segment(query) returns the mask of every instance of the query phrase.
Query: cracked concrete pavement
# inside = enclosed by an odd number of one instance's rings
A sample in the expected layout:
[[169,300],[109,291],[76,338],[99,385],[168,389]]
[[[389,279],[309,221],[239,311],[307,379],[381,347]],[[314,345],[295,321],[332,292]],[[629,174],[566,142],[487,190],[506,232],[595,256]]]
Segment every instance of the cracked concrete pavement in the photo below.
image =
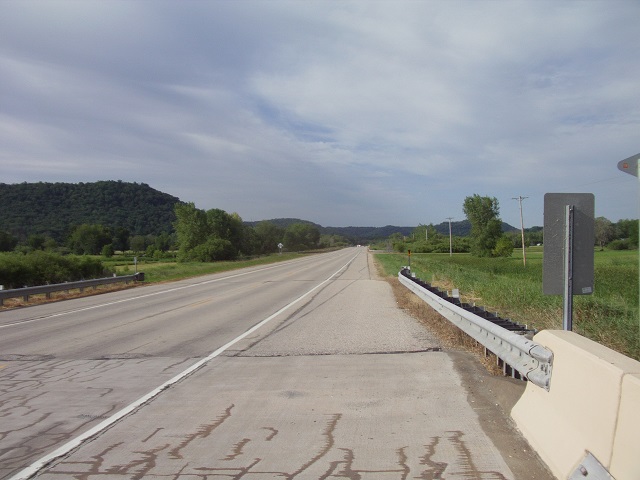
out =
[[[183,478],[188,479],[324,479],[339,478],[362,479],[549,479],[553,478],[524,441],[498,403],[494,389],[517,391],[520,387],[508,379],[493,379],[467,354],[445,351],[423,326],[397,308],[389,285],[375,276],[367,252],[361,248],[347,268],[312,295],[217,356],[193,374],[170,387],[121,420],[48,465],[37,474],[38,479],[80,478],[85,479]],[[58,414],[53,424],[70,437],[85,423],[100,421],[127,400],[178,371],[191,360],[150,355],[139,358],[106,358],[97,363],[55,359],[28,362],[0,360],[0,414],[10,417],[21,415],[35,423]],[[0,465],[21,452],[16,446],[0,456]],[[55,428],[41,436],[45,443],[56,436]],[[209,301],[210,317],[215,317],[216,304]],[[81,385],[78,391],[65,391],[73,385]],[[76,397],[78,405],[68,405]]]

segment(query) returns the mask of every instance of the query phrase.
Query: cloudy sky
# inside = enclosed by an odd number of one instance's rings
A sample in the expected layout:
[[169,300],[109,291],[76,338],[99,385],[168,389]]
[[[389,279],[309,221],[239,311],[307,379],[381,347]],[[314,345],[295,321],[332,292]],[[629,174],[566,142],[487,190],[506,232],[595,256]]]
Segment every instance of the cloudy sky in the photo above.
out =
[[582,1],[335,1],[112,1],[0,0],[0,183],[119,180],[145,183],[204,209],[217,208],[239,213],[245,221],[295,216],[327,226],[365,226],[437,224],[449,217],[463,221],[462,203],[467,196],[479,194],[498,198],[502,219],[515,226],[520,224],[518,196],[523,196],[525,226],[543,225],[543,195],[548,192],[594,192],[597,215],[613,220],[638,217],[638,179],[617,170],[617,162],[640,152],[640,2],[634,0]]

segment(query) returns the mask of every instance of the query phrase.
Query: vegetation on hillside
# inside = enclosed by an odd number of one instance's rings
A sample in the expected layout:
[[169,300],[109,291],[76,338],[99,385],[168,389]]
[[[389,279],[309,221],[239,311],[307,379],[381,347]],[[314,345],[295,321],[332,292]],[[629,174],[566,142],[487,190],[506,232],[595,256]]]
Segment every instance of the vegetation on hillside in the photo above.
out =
[[114,231],[118,229],[126,230],[130,236],[141,235],[159,235],[164,232],[169,233],[173,230],[171,222],[175,221],[174,206],[179,202],[178,198],[158,191],[145,184],[131,183],[119,181],[101,181],[89,183],[42,183],[0,184],[0,205],[4,205],[0,212],[0,230],[14,237],[19,241],[26,241],[29,236],[36,235],[50,238],[59,244],[64,243],[75,227],[85,224],[94,225],[101,225]]

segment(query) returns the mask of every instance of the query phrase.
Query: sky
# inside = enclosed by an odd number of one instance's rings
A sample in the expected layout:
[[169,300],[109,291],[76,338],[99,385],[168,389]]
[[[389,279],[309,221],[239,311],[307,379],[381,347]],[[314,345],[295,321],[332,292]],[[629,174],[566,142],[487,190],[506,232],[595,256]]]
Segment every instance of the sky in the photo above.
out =
[[310,220],[324,226],[406,226],[464,220],[463,201],[473,194],[497,198],[504,222],[520,227],[520,196],[525,227],[543,226],[544,193],[594,193],[596,214],[612,221],[639,216],[638,178],[617,170],[617,162],[640,152],[640,50],[638,42],[639,2],[634,0],[530,1],[485,0],[457,1],[282,1],[278,0],[196,1],[61,1],[0,0],[0,183],[121,181],[144,183],[203,209],[220,208],[250,221],[288,217]]

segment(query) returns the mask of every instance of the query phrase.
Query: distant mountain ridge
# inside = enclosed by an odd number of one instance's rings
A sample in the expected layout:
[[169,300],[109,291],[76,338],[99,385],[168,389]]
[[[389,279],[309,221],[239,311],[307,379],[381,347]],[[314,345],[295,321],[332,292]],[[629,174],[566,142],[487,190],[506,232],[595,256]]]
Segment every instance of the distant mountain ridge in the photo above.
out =
[[[340,235],[356,243],[363,243],[367,241],[387,238],[395,233],[399,233],[404,236],[410,236],[416,227],[410,226],[395,226],[389,225],[382,227],[324,227],[316,223],[304,220],[292,218],[278,218],[264,221],[270,222],[282,228],[285,228],[294,223],[304,223],[314,225],[319,229],[321,234]],[[451,222],[452,235],[459,236],[469,236],[471,229],[471,223],[467,220]],[[449,235],[449,222],[443,222],[433,226],[439,234]],[[503,222],[502,226],[503,232],[516,231],[515,227]],[[254,226],[260,222],[244,222],[248,225]]]
[[[44,183],[0,184],[0,229],[22,239],[34,234],[49,235],[57,241],[64,241],[72,227],[83,224],[100,224],[114,229],[121,228],[128,230],[130,235],[158,235],[164,232],[171,233],[175,219],[174,207],[181,199],[154,189],[147,184],[118,181],[99,181],[84,183]],[[296,222],[315,225],[322,234],[339,235],[354,243],[364,243],[374,240],[387,238],[395,233],[409,237],[416,227],[410,226],[357,227],[325,227],[311,221],[294,218],[277,218],[268,220],[283,229]],[[467,236],[470,232],[470,223],[466,220],[451,223],[453,236]],[[440,234],[449,235],[448,221],[434,226]],[[503,222],[503,232],[517,229]],[[254,227],[259,221],[244,223]]]

